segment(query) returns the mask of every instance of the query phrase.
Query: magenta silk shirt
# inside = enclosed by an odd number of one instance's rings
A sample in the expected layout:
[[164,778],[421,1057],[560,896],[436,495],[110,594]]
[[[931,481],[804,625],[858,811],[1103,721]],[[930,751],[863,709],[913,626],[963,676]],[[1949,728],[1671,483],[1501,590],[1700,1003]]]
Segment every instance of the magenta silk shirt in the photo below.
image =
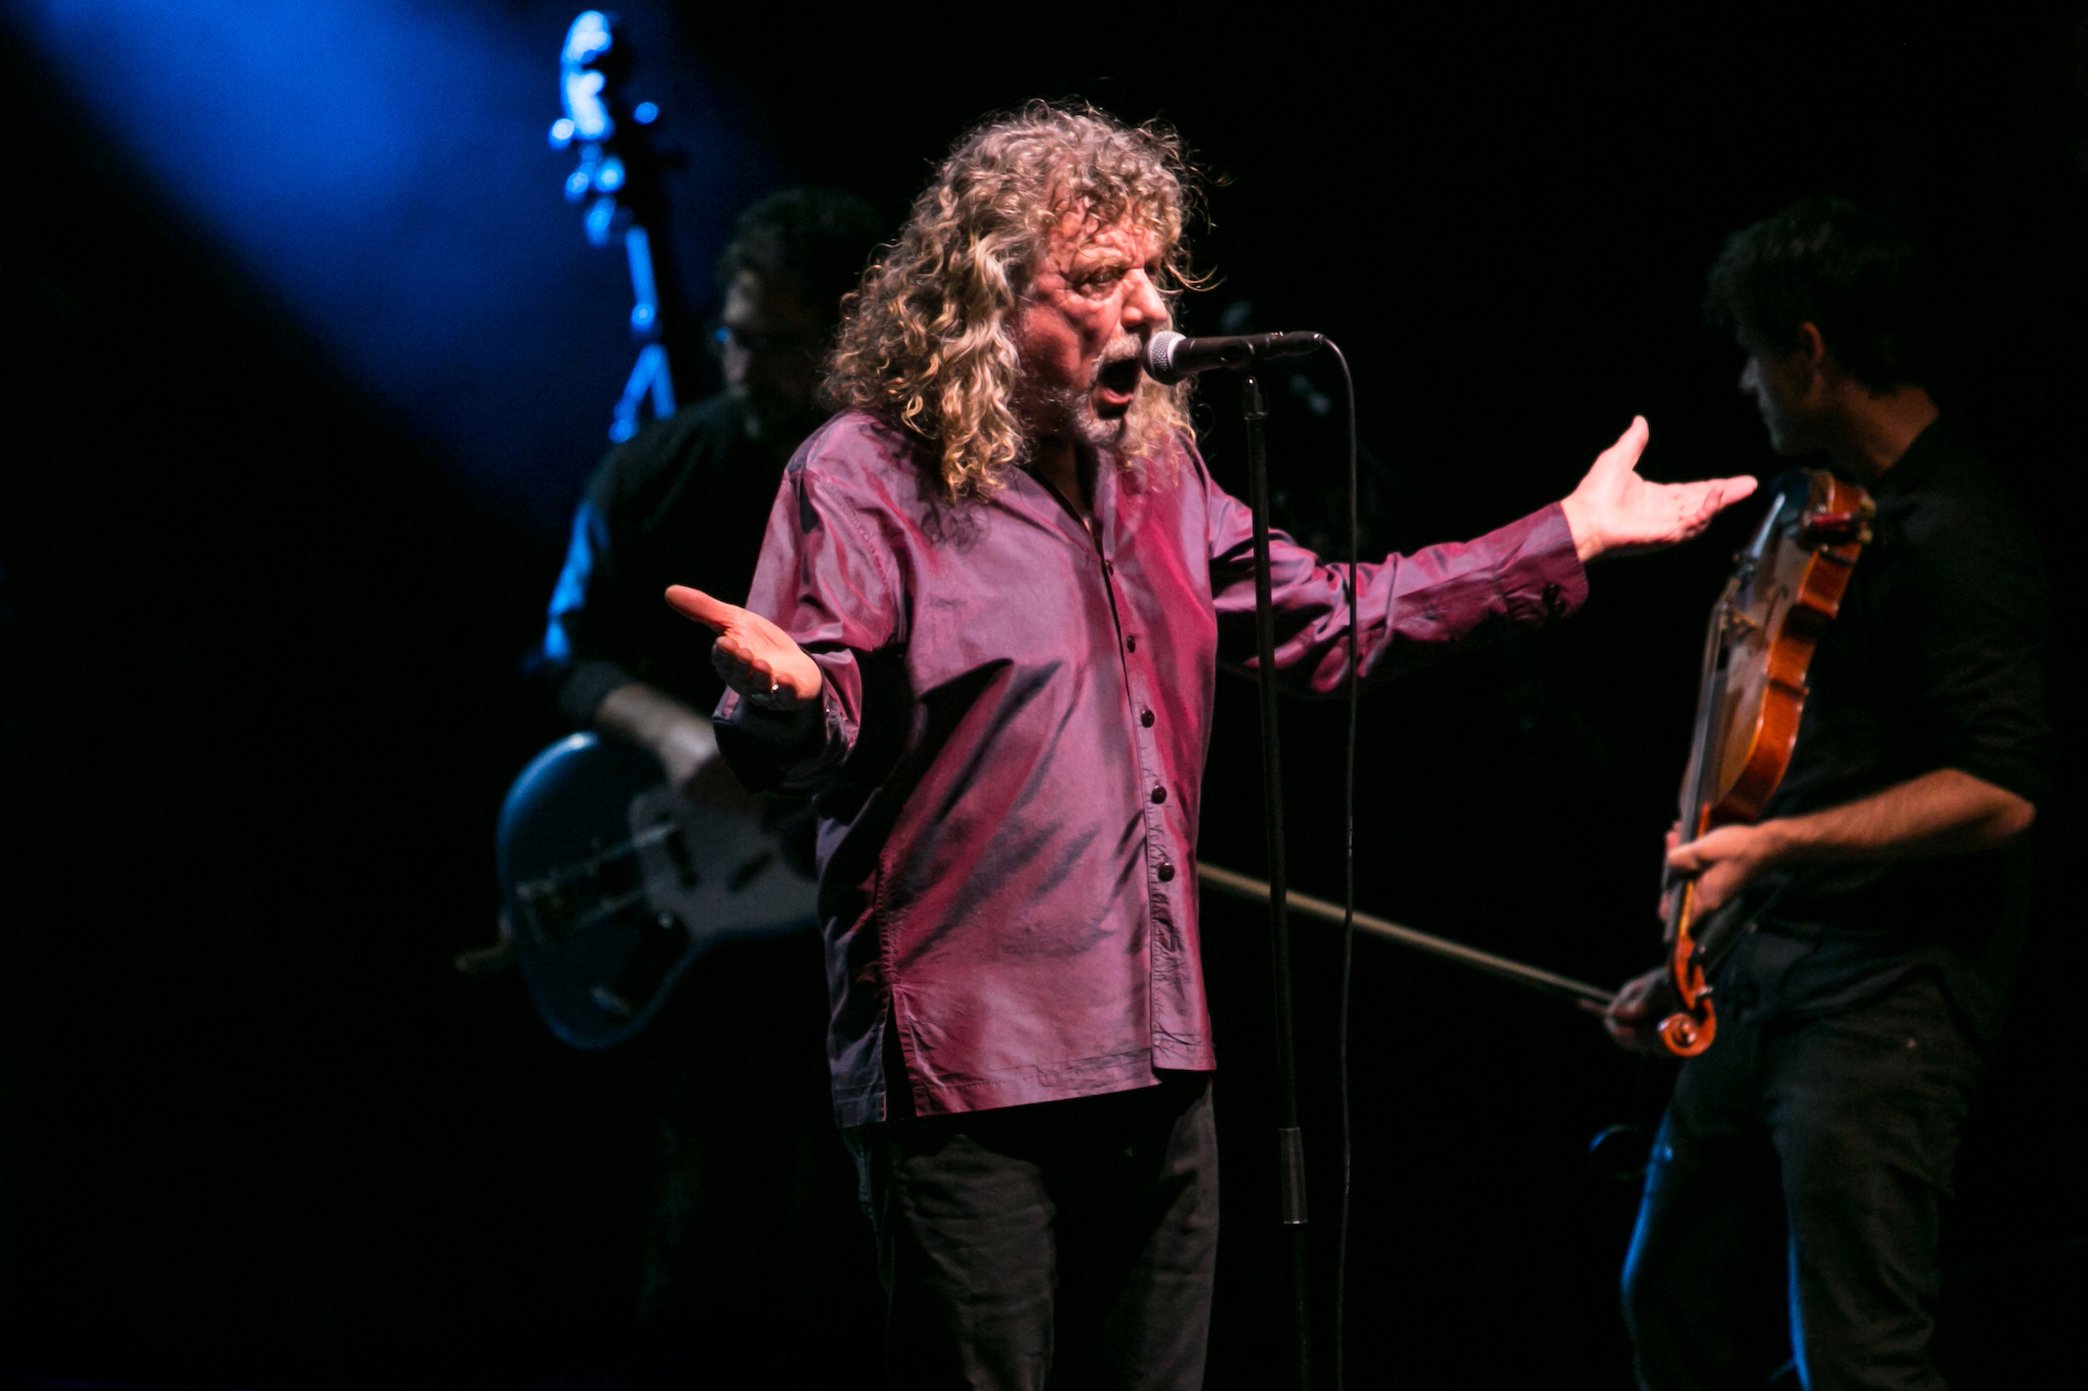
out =
[[[721,747],[747,784],[818,792],[821,915],[832,1005],[829,1046],[838,1121],[849,1126],[885,1118],[887,1086],[904,1081],[918,1115],[985,1109],[1152,1085],[1159,1069],[1208,1070],[1215,1066],[1199,952],[1194,854],[1217,667],[1253,665],[1253,574],[1249,509],[1216,487],[1186,436],[1131,472],[1102,469],[1094,487],[1092,535],[1038,478],[1019,470],[987,500],[954,504],[940,498],[914,438],[853,412],[831,420],[796,453],[774,508],[747,606],[784,627],[824,671],[822,707],[781,716],[728,695],[718,708]],[[1420,661],[1482,630],[1534,627],[1580,606],[1587,583],[1557,506],[1467,544],[1443,545],[1361,568],[1360,643],[1365,677]],[[1277,662],[1292,688],[1332,695],[1346,675],[1344,575],[1278,533],[1272,550]]]

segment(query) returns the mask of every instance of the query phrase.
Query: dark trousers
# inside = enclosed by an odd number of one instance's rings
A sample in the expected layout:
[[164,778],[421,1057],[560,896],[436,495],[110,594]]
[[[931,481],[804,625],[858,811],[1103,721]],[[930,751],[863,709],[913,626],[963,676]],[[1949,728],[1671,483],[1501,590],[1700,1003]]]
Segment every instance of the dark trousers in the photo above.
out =
[[1761,1387],[1782,1351],[1761,1337],[1777,1311],[1761,1295],[1785,1287],[1791,1350],[1808,1391],[1931,1391],[1944,1385],[1929,1355],[1939,1281],[1938,1236],[1962,1126],[1982,1065],[1934,979],[1924,974],[1845,1012],[1802,1021],[1720,1020],[1720,1037],[1704,1055],[1685,1063],[1655,1147],[1624,1278],[1624,1300],[1641,1386],[1649,1391]]
[[1202,1385],[1217,1235],[1217,1155],[1208,1076],[1172,1073],[1159,1087],[954,1116],[912,1117],[848,1130],[887,1295],[886,1348],[889,1384],[912,1391],[940,1388],[1145,1388],[1193,1391]]

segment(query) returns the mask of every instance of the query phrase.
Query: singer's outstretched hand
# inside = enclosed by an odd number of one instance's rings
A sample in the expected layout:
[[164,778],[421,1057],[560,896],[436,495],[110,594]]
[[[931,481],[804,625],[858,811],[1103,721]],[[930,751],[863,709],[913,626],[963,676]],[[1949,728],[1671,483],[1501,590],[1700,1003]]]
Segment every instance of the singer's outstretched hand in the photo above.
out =
[[1650,434],[1645,418],[1636,416],[1618,441],[1598,456],[1591,469],[1562,504],[1581,562],[1586,563],[1606,554],[1625,554],[1662,548],[1690,538],[1704,530],[1720,510],[1753,494],[1757,482],[1749,476],[1673,484],[1648,483],[1635,470]]
[[784,631],[760,615],[720,601],[699,590],[675,584],[665,591],[666,602],[681,614],[712,629],[718,636],[712,650],[713,664],[726,683],[753,704],[779,710],[796,709],[818,699],[823,683],[818,666]]

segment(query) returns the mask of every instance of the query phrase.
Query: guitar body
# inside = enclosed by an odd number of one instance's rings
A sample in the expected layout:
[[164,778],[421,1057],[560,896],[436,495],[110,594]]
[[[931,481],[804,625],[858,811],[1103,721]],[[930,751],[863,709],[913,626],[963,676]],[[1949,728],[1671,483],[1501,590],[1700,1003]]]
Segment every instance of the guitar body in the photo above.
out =
[[667,785],[657,762],[636,747],[577,733],[540,753],[513,783],[498,822],[498,859],[504,906],[519,963],[539,1013],[559,1039],[581,1049],[598,1049],[624,1041],[647,1026],[683,973],[718,941],[807,930],[815,921],[815,884],[788,864],[777,835],[751,821],[687,803]]

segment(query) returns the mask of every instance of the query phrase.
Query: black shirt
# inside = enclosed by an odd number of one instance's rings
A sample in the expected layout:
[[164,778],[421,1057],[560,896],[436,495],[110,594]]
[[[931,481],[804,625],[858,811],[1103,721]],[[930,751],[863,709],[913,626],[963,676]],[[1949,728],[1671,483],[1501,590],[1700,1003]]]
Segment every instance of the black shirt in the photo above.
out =
[[560,717],[570,727],[585,728],[608,692],[635,679],[649,682],[706,714],[724,690],[710,662],[710,634],[668,608],[662,596],[668,584],[692,585],[730,603],[743,603],[759,553],[768,516],[777,495],[786,454],[748,435],[744,406],[721,394],[652,424],[607,455],[591,478],[575,518],[567,559],[551,603],[550,620],[536,666],[550,685]]
[[[2045,714],[2043,668],[2048,603],[2043,567],[2023,517],[1970,449],[1939,426],[1930,426],[1873,486],[1873,536],[1856,565],[1843,604],[1820,640],[1789,772],[1764,812],[1764,820],[1837,807],[1939,769],[1957,769],[2036,802],[2045,796],[2050,733]],[[1746,935],[1718,973],[1720,997],[1762,1015],[1814,1015],[1853,1004],[1915,971],[1934,969],[1976,1033],[1989,1039],[2000,1021],[2006,986],[2027,920],[2027,841],[1975,853],[1885,862],[1801,865],[1765,874],[1753,887],[1757,932]]]

